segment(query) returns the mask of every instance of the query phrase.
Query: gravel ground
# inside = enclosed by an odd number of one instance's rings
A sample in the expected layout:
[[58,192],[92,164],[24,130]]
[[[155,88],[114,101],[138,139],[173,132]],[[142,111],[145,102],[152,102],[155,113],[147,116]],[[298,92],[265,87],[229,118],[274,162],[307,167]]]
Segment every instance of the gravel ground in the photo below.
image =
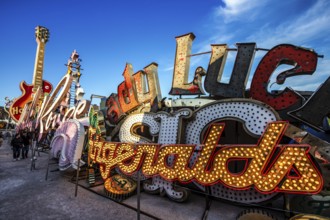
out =
[[[48,160],[48,154],[41,152],[37,159],[35,169],[31,170],[31,162],[30,158],[17,161],[13,161],[11,148],[6,140],[0,149],[0,220],[4,219],[9,220],[13,219],[18,220],[24,219],[29,220],[59,219],[63,220],[68,219],[101,219],[137,219],[137,213],[133,210],[119,204],[82,188],[78,186],[78,193],[75,198],[75,184],[69,182],[69,178],[60,172],[49,172],[47,182],[45,179]],[[152,219],[142,215],[140,219]],[[55,169],[53,165],[51,169]]]

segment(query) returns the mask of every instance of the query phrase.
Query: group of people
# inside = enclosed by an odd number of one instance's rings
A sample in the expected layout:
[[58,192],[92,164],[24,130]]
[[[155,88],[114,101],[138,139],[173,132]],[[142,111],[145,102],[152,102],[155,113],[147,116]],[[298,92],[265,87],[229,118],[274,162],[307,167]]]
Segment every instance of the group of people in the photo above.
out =
[[[16,161],[22,159],[28,158],[29,147],[31,142],[31,138],[27,130],[23,130],[22,132],[17,132],[11,142],[11,145],[13,149],[13,161]],[[20,157],[21,154],[21,159]]]

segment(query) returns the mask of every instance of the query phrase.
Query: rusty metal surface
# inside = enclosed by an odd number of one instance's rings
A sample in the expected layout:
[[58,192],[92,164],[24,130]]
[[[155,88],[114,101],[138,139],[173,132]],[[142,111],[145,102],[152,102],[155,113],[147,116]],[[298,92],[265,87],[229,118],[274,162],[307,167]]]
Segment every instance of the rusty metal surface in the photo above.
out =
[[143,71],[139,71],[133,75],[133,77],[136,87],[136,91],[139,104],[140,103],[149,103],[152,105],[156,102],[155,104],[162,99],[160,88],[160,86],[158,76],[158,64],[154,63],[151,63],[151,64],[145,67]]
[[124,82],[121,83],[118,87],[118,98],[120,105],[122,109],[125,113],[139,105],[137,98],[136,90],[135,85],[133,78],[133,70],[132,65],[127,63],[125,67],[125,69],[123,73],[124,78]]
[[278,83],[283,83],[285,80],[285,78],[304,74],[313,74],[316,68],[317,62],[317,55],[314,51],[292,45],[286,44],[280,44],[271,49],[262,59],[259,64],[257,68],[251,83],[250,94],[252,98],[259,100],[271,106],[277,110],[282,110],[287,108],[297,103],[302,102],[303,98],[297,93],[294,90],[287,88],[281,93],[277,95],[272,94],[267,91],[267,89],[272,73],[276,70],[279,65],[284,64],[292,65],[295,67],[285,72],[280,73],[277,78]]
[[194,95],[205,94],[202,87],[201,81],[202,73],[196,70],[193,82],[188,83],[189,70],[190,64],[190,58],[192,43],[196,35],[189,33],[188,34],[176,37],[177,47],[176,46],[175,66],[174,64],[173,78],[171,90],[168,94],[175,95]]
[[164,101],[165,106],[170,108],[175,107],[173,108],[180,107],[189,107],[198,108],[203,106],[209,103],[216,101],[217,100],[210,99],[196,98],[192,99],[192,98],[190,99],[168,99]]
[[[150,101],[150,92],[147,91],[148,85],[149,80],[146,73],[145,72],[140,70],[136,73],[133,74],[133,78],[136,86],[136,90],[138,102],[147,102],[149,99]],[[145,78],[147,78],[148,82],[146,82]]]
[[[291,124],[289,124],[285,132],[285,136],[289,137],[295,141],[300,144],[308,144],[312,146],[311,153],[314,157],[315,155],[315,150],[321,150],[321,149],[330,147],[330,143],[327,142],[313,135],[306,131],[295,126]],[[330,160],[330,153],[329,155],[325,155],[325,160],[326,158],[329,162]]]
[[212,45],[212,54],[210,60],[209,65],[204,84],[205,90],[213,96],[218,96],[230,98],[243,98],[252,63],[254,57],[256,45],[255,43],[236,43],[238,49],[236,58],[234,66],[229,83],[230,84],[219,82],[223,74],[224,64],[225,64],[228,51],[227,45],[222,44],[218,45]]
[[159,102],[162,100],[162,96],[158,74],[158,64],[156,63],[152,63],[145,67],[144,66],[144,70],[147,74],[148,78],[149,91],[153,94],[152,95],[151,97],[153,98],[151,105],[156,104],[153,102]]
[[112,93],[108,98],[106,103],[107,107],[107,118],[110,122],[112,124],[116,124],[120,118],[124,115],[124,113],[121,108],[120,105],[118,98],[118,96],[116,93]]

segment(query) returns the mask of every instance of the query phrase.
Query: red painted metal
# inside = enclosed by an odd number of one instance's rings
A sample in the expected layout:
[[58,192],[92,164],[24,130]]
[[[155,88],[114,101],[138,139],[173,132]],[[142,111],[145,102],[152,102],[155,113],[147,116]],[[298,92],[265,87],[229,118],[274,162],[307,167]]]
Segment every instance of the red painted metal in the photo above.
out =
[[267,91],[267,87],[271,76],[278,66],[282,64],[287,64],[292,65],[295,67],[279,74],[277,80],[280,84],[284,82],[286,78],[298,75],[307,74],[313,74],[316,68],[317,64],[317,55],[314,51],[292,45],[286,44],[282,44],[276,46],[269,51],[263,58],[259,64],[254,75],[251,85],[250,92],[251,97],[255,99],[259,100],[271,106],[277,110],[282,110],[287,108],[297,103],[302,101],[302,97],[291,89],[287,88],[279,94],[272,94]]
[[118,87],[118,99],[123,112],[127,112],[138,106],[139,104],[137,97],[135,85],[133,78],[133,69],[131,64],[126,64],[125,71],[124,69],[123,75],[125,80]]
[[122,115],[123,117],[124,113],[121,108],[120,104],[118,100],[118,95],[114,93],[112,93],[108,98],[106,102],[107,107],[107,117],[111,124],[116,124],[121,117]]

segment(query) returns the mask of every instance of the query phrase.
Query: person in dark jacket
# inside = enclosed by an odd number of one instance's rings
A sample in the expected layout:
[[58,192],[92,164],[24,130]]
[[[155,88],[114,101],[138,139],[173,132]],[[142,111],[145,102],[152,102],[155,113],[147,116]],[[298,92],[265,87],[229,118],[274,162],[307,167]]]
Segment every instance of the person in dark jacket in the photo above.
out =
[[22,155],[22,159],[28,158],[28,154],[30,145],[30,136],[28,132],[26,131],[28,130],[24,130],[22,133],[21,137],[23,142]]
[[11,142],[11,144],[13,148],[13,161],[16,161],[21,159],[19,158],[21,149],[23,146],[23,142],[21,137],[19,133],[16,133],[14,137]]
[[1,147],[3,143],[3,139],[4,137],[2,131],[0,131],[0,147]]

